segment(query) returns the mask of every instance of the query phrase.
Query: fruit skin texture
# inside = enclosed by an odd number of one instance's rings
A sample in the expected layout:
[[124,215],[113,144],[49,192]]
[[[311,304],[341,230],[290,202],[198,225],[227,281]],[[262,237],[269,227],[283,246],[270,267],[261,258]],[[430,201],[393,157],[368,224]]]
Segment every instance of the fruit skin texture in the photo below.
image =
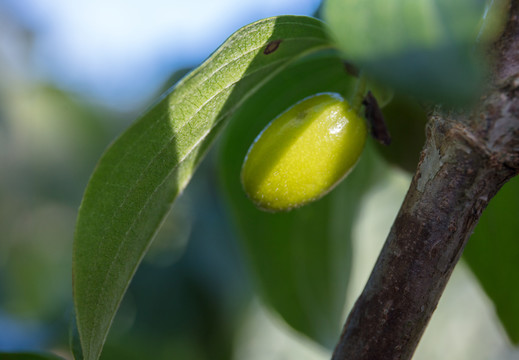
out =
[[307,98],[293,106],[273,120],[258,136],[251,146],[245,158],[241,173],[241,179],[245,192],[259,209],[270,211],[284,211],[301,206],[322,197],[347,175],[359,158],[365,143],[367,132],[365,120],[342,98],[334,94],[323,93]]

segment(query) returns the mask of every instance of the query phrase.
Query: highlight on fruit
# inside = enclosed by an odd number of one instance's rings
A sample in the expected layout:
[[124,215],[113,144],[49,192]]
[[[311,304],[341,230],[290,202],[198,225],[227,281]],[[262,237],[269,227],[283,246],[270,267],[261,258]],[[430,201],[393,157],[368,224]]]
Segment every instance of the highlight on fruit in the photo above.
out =
[[270,122],[258,136],[249,149],[241,169],[241,179],[244,190],[253,203],[262,210],[271,211],[286,211],[319,199],[330,191],[350,172],[359,159],[364,146],[367,134],[366,122],[360,114],[360,104],[352,107],[348,102],[338,95],[330,93],[322,93],[307,98],[296,104]]

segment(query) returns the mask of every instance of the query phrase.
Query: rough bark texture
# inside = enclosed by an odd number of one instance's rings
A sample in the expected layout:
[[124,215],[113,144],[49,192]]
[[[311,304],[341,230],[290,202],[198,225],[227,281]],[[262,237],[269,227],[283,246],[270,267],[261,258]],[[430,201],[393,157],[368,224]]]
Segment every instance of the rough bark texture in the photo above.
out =
[[350,314],[333,356],[333,360],[368,360],[407,359],[411,358],[452,272],[484,208],[505,182],[519,172],[519,66],[519,3],[514,0],[511,4],[510,17],[504,33],[493,48],[493,53],[495,68],[490,82],[491,88],[476,109],[470,112],[449,112],[437,109],[432,113],[427,129],[427,139],[419,166],[406,197],[366,286]]

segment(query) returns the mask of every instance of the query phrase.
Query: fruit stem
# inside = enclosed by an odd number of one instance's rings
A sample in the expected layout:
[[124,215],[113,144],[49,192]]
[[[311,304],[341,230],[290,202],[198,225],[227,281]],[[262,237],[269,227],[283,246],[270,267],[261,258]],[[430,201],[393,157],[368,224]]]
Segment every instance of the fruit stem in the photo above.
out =
[[365,74],[361,71],[359,75],[359,79],[357,82],[355,90],[352,98],[351,105],[352,110],[358,115],[361,115],[360,112],[362,105],[367,89],[367,80]]

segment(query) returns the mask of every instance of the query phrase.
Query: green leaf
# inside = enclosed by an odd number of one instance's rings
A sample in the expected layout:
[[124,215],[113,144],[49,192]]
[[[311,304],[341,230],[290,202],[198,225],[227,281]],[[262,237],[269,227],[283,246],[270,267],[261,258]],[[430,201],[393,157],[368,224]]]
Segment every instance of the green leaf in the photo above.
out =
[[475,48],[487,0],[426,0],[422,1],[410,0],[326,0],[323,17],[329,24],[346,58],[364,69],[374,77],[399,91],[433,100],[448,102],[467,101],[473,99],[481,87],[481,66]]
[[293,60],[305,54],[331,45],[321,22],[313,18],[293,16],[282,16],[259,21],[237,31],[206,61],[181,81],[109,147],[98,164],[86,190],[78,216],[73,253],[73,284],[77,323],[85,360],[94,360],[98,358],[117,309],[132,277],[173,201],[186,185],[209,146],[225,125],[229,116],[249,97]]
[[342,324],[345,298],[351,264],[351,232],[363,191],[370,183],[370,173],[373,168],[369,154],[364,154],[360,162],[344,182],[321,200],[290,212],[270,213],[258,210],[246,196],[240,182],[240,171],[246,152],[253,141],[267,123],[294,103],[310,95],[321,92],[337,92],[348,98],[352,93],[357,80],[348,75],[337,53],[333,51],[323,51],[304,58],[296,62],[269,82],[251,98],[241,106],[232,119],[224,135],[220,150],[220,165],[222,181],[234,219],[241,234],[240,238],[256,284],[264,301],[282,316],[288,324],[326,347],[331,348],[336,341]]
[[0,353],[0,360],[65,360],[62,358],[52,354],[36,353]]
[[510,339],[515,345],[519,344],[519,288],[516,283],[519,273],[519,191],[519,177],[516,177],[504,186],[492,200],[483,213],[477,226],[468,243],[464,252],[464,258],[479,281],[485,292],[494,303],[496,312]]

